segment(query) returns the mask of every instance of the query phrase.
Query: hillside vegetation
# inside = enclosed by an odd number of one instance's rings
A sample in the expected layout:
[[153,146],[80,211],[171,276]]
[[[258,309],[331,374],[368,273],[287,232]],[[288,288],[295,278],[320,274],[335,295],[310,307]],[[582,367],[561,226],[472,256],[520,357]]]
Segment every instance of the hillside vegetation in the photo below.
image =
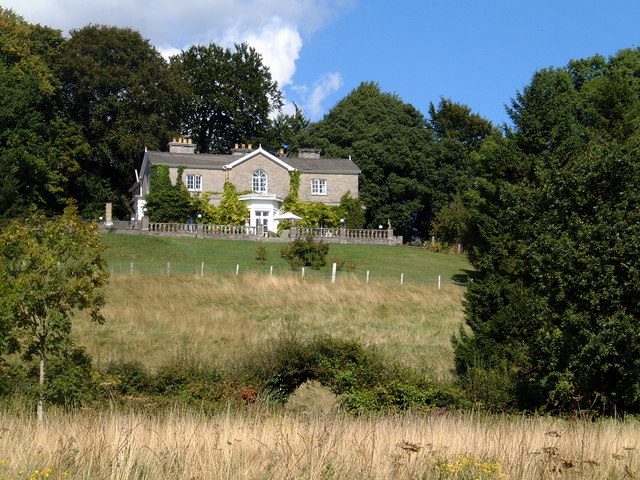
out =
[[[462,324],[462,300],[464,288],[450,284],[452,279],[465,275],[466,262],[462,257],[433,253],[417,248],[349,245],[331,245],[329,255],[352,260],[359,266],[354,273],[341,272],[335,284],[331,283],[329,270],[302,278],[299,272],[291,272],[278,254],[283,244],[266,243],[268,260],[263,266],[255,260],[256,243],[231,241],[118,235],[105,235],[109,269],[128,271],[132,261],[135,271],[158,272],[145,274],[113,273],[107,291],[107,305],[103,310],[106,325],[96,327],[85,321],[76,322],[75,333],[78,343],[85,346],[98,365],[114,360],[137,361],[151,368],[157,368],[180,356],[218,365],[237,360],[244,353],[275,338],[297,334],[325,334],[376,346],[387,357],[424,371],[437,378],[449,379],[452,366],[450,337]],[[361,269],[371,270],[371,281],[367,284]],[[443,288],[437,290],[437,274],[442,274]],[[200,275],[201,261],[206,265],[204,277]],[[405,272],[405,284],[400,284],[400,272]],[[236,277],[235,266],[241,264],[241,274]],[[171,274],[166,273],[166,262],[171,262]],[[271,264],[276,266],[273,276],[268,273]]]

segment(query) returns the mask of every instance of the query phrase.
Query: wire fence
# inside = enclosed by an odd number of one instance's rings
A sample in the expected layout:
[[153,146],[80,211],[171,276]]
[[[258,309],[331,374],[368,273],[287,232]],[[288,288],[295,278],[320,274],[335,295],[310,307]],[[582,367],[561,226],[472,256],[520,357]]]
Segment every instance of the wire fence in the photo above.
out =
[[336,263],[330,270],[315,270],[308,267],[303,267],[297,271],[292,270],[288,267],[267,265],[245,264],[228,265],[212,264],[204,262],[130,262],[109,262],[108,271],[113,274],[128,275],[147,275],[156,274],[171,275],[220,276],[261,275],[265,276],[294,277],[314,279],[323,279],[329,282],[357,281],[365,283],[376,281],[383,281],[399,284],[417,284],[430,285],[440,288],[448,286],[466,287],[471,279],[466,275],[462,274],[451,277],[435,273],[425,272],[420,274],[402,272],[395,274],[384,273],[371,270],[356,270],[352,271],[338,270]]

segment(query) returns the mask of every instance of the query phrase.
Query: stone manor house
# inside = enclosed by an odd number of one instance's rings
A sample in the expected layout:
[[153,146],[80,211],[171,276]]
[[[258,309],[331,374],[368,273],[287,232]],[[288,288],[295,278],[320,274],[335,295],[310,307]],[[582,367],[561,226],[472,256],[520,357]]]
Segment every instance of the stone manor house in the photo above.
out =
[[136,220],[140,220],[144,216],[145,196],[150,190],[151,165],[165,165],[169,167],[171,181],[175,183],[179,167],[184,167],[182,181],[191,193],[217,192],[210,197],[213,204],[219,204],[225,179],[233,183],[238,191],[252,191],[238,198],[249,206],[250,216],[248,225],[261,226],[264,231],[276,232],[278,224],[277,216],[283,213],[281,204],[289,191],[291,171],[300,171],[298,199],[308,202],[321,202],[328,205],[338,205],[342,196],[347,193],[358,198],[358,176],[360,171],[351,159],[321,158],[319,150],[299,149],[297,159],[273,154],[260,147],[254,150],[251,145],[236,145],[231,154],[195,154],[195,146],[190,139],[174,139],[168,146],[168,152],[145,151],[140,170],[135,172],[137,180],[130,190],[133,195],[133,209]]

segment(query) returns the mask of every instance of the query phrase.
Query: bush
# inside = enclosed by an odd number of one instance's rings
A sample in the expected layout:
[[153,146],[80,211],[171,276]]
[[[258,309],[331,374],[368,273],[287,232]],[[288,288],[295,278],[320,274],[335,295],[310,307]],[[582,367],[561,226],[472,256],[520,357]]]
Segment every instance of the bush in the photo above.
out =
[[339,271],[354,272],[357,268],[357,264],[353,260],[349,259],[332,259],[330,263],[336,263],[336,270]]
[[293,270],[298,270],[303,266],[309,266],[314,269],[318,270],[326,265],[326,259],[329,249],[329,244],[315,241],[311,235],[305,239],[297,239],[286,247],[281,250],[282,257],[288,261]]
[[206,401],[218,402],[222,396],[221,382],[222,378],[220,374],[215,368],[203,366],[192,359],[184,357],[179,357],[160,369],[151,381],[153,393],[158,394],[191,404]]
[[[93,380],[92,360],[83,348],[75,347],[70,350],[50,359],[47,372],[48,380],[45,385],[45,395],[47,401],[57,405],[63,405],[68,407],[84,405],[96,398],[96,386]],[[32,388],[37,388],[38,368],[34,367],[31,377],[35,380]]]
[[438,387],[410,368],[387,362],[378,351],[362,346],[359,342],[324,336],[302,338],[295,334],[279,338],[249,355],[234,373],[242,384],[255,386],[268,398],[279,403],[285,403],[290,395],[301,385],[310,380],[316,380],[330,389],[334,394],[343,396],[343,406],[347,411],[354,412],[415,408],[450,407],[463,405],[462,395],[457,390]]
[[256,259],[258,263],[263,264],[266,262],[267,256],[267,251],[265,246],[261,244],[258,244],[256,250]]
[[121,394],[128,395],[144,392],[149,390],[151,386],[150,377],[148,373],[141,363],[137,362],[110,362],[105,369],[105,374],[112,379],[117,389]]

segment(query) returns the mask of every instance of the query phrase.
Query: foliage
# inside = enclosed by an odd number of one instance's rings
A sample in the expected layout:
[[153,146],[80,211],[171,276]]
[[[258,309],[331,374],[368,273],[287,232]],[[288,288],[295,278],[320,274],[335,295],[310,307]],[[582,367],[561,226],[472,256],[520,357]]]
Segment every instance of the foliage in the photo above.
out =
[[640,125],[628,122],[640,105],[640,49],[623,51],[605,62],[601,57],[573,62],[566,68],[544,70],[535,74],[531,83],[514,99],[510,112],[516,128],[504,140],[488,142],[480,154],[484,176],[472,196],[471,225],[475,244],[469,255],[478,274],[467,292],[466,321],[473,334],[461,334],[454,342],[457,370],[464,384],[473,388],[486,381],[499,388],[498,394],[481,393],[479,398],[521,408],[575,409],[577,397],[596,402],[604,411],[640,412],[640,344],[635,333],[639,316],[640,208],[638,148]]
[[469,217],[469,212],[463,200],[460,196],[456,196],[451,204],[443,206],[437,213],[432,223],[432,234],[441,242],[452,244],[468,243]]
[[[73,346],[67,351],[63,351],[50,358],[48,366],[48,374],[50,378],[44,389],[46,400],[51,403],[68,407],[77,407],[87,404],[95,398],[96,386],[93,380],[94,371],[91,358],[82,347]],[[38,372],[36,367],[31,373],[31,377],[37,379]]]
[[227,180],[224,184],[223,192],[218,209],[219,211],[219,223],[225,225],[244,225],[247,223],[250,214],[248,206],[243,202],[239,200],[239,194],[233,184]]
[[350,229],[360,229],[364,228],[365,222],[364,207],[360,198],[355,198],[350,195],[349,191],[341,197],[340,207],[342,214],[342,218],[344,218],[344,227]]
[[421,408],[460,405],[460,393],[453,390],[441,389],[406,367],[389,363],[375,350],[364,347],[356,341],[340,339],[328,336],[302,337],[292,332],[288,332],[246,358],[235,373],[245,383],[255,385],[265,390],[273,400],[284,403],[299,386],[310,380],[316,380],[331,389],[333,393],[344,396],[343,406],[350,412],[375,411],[394,409]]
[[251,143],[266,133],[269,123],[269,114],[279,109],[282,104],[281,94],[268,69],[255,49],[244,43],[235,46],[234,51],[212,43],[208,46],[199,45],[193,46],[171,58],[170,67],[176,77],[182,79],[181,113],[183,133],[193,138],[200,153],[226,153],[234,143]]
[[351,156],[362,171],[360,185],[360,197],[367,208],[365,213],[366,225],[374,228],[390,220],[395,230],[407,237],[427,233],[432,215],[430,198],[432,194],[434,166],[431,153],[434,143],[425,119],[413,106],[404,103],[397,96],[381,92],[376,83],[363,83],[338,103],[321,121],[310,126],[300,139],[302,146],[322,149],[326,155],[345,158]]
[[191,197],[186,187],[182,181],[182,175],[184,167],[178,168],[176,184],[172,184],[170,178],[169,171],[169,167],[165,165],[151,165],[150,184],[150,192],[146,197],[147,201],[146,206],[150,220],[153,222],[172,223],[185,223],[189,217],[193,216],[193,206]]
[[267,252],[266,247],[262,244],[261,243],[257,245],[256,252],[256,259],[260,264],[264,264],[266,262],[267,256]]
[[38,418],[43,421],[46,378],[45,373],[47,359],[71,346],[71,317],[77,310],[87,310],[92,320],[100,323],[104,320],[99,312],[104,303],[102,288],[107,282],[108,275],[104,271],[105,263],[101,255],[102,249],[101,238],[94,225],[79,221],[75,207],[68,207],[63,215],[48,222],[42,214],[35,213],[23,221],[14,221],[0,233],[0,322],[2,326],[2,354],[15,349],[19,346],[26,357],[36,355],[39,360],[40,378],[40,398],[38,406]]
[[114,201],[114,213],[121,216],[128,215],[129,207],[126,195],[135,178],[134,169],[138,167],[144,147],[157,150],[167,142],[178,125],[175,102],[178,97],[176,81],[171,76],[166,62],[155,48],[137,32],[132,29],[100,25],[89,25],[70,32],[70,38],[64,43],[58,62],[58,73],[65,99],[65,107],[72,121],[81,126],[84,137],[89,146],[89,153],[78,160],[81,170],[76,181],[79,189],[84,184],[94,185],[102,180],[106,181],[107,197],[97,197],[104,192],[87,188],[78,191],[80,206],[95,202]]
[[70,124],[66,130],[61,127],[68,123],[62,110],[59,82],[55,74],[55,65],[64,39],[59,31],[26,22],[12,11],[0,8],[0,21],[2,28],[0,35],[0,96],[3,100],[0,106],[0,225],[4,225],[14,218],[27,214],[32,206],[52,211],[58,211],[70,194],[69,182],[77,165],[78,157],[69,144],[57,144],[57,139],[69,139],[68,132],[74,128]]
[[326,259],[329,249],[329,244],[319,241],[315,241],[312,235],[305,239],[297,238],[286,247],[282,248],[281,253],[282,257],[286,259],[294,270],[298,270],[304,266],[309,266],[314,269],[318,270],[326,265]]

